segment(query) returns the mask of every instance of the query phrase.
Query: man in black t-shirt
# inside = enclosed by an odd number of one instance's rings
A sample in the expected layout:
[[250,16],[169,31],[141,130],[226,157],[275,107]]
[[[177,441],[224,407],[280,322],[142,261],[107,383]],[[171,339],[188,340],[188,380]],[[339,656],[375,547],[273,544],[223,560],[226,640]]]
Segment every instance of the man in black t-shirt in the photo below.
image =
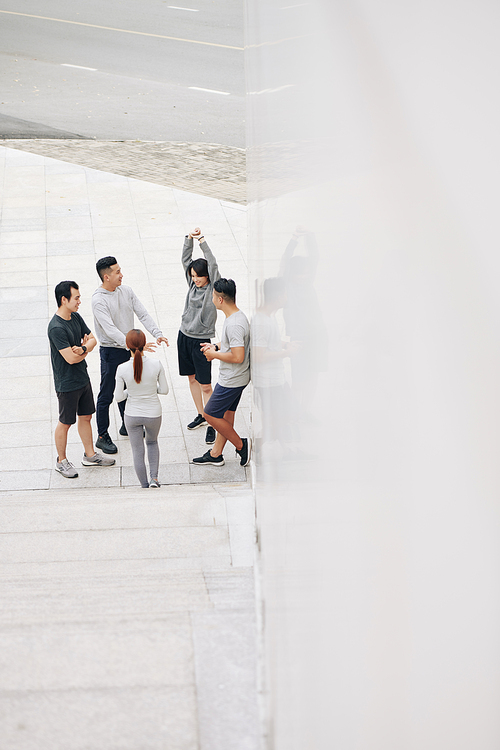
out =
[[78,431],[85,450],[82,462],[83,466],[112,466],[115,461],[94,450],[92,437],[91,418],[95,410],[92,388],[87,371],[86,356],[96,347],[97,341],[77,311],[80,304],[79,286],[73,281],[62,281],[54,288],[58,309],[49,323],[48,330],[55,387],[59,403],[59,421],[55,431],[55,440],[57,451],[56,471],[60,472],[66,478],[78,478],[78,472],[66,457],[67,437],[70,426],[75,423],[78,414]]

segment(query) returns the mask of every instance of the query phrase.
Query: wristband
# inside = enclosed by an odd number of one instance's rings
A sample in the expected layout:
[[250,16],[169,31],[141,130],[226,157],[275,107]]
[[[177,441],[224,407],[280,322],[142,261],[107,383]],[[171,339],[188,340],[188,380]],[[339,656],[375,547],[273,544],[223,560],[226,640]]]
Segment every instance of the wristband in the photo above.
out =
[[219,350],[219,349],[218,345],[215,345],[215,351],[218,352]]
[[84,345],[82,345],[83,354],[86,354],[87,352],[87,347]]

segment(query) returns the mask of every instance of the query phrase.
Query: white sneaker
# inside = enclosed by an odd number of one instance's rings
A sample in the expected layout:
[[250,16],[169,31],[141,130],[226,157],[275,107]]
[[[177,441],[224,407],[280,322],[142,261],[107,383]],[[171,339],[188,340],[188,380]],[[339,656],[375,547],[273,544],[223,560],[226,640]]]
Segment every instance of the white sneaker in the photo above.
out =
[[160,484],[157,479],[151,479],[149,486],[149,488],[160,488],[161,485]]
[[78,473],[75,468],[73,464],[66,459],[63,459],[60,463],[57,459],[55,470],[62,474],[65,478],[74,478],[78,477]]

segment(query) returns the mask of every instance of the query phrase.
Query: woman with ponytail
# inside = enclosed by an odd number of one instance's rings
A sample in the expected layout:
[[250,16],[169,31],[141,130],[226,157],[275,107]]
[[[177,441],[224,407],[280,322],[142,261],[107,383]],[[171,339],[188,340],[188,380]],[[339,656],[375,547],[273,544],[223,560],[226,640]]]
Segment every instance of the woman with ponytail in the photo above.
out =
[[[126,345],[133,356],[130,360],[119,365],[116,372],[116,381],[115,398],[118,403],[126,399],[124,420],[128,433],[132,450],[135,471],[142,487],[158,488],[159,449],[157,440],[160,427],[162,410],[158,394],[167,394],[169,390],[164,369],[160,361],[143,357],[146,343],[145,334],[141,330],[131,329],[126,336]],[[148,482],[145,460],[144,435],[147,448],[150,477]]]

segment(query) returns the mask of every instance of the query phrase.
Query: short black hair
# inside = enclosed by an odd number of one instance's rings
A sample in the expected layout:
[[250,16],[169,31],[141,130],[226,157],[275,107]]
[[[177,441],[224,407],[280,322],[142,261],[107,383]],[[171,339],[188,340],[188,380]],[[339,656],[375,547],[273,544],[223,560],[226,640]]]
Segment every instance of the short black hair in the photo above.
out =
[[55,288],[55,295],[58,308],[61,307],[62,302],[62,298],[65,297],[69,301],[71,298],[71,288],[79,290],[79,285],[74,281],[66,280],[58,283]]
[[107,256],[97,261],[96,266],[96,270],[102,282],[104,280],[103,276],[105,272],[110,270],[111,266],[117,264],[116,258],[112,256]]
[[233,279],[229,279],[221,278],[214,283],[214,289],[225,301],[229,301],[235,304],[236,292],[236,285]]
[[202,277],[207,277],[209,281],[208,264],[206,258],[199,258],[192,261],[191,262],[188,269],[190,276],[193,269],[197,276]]

